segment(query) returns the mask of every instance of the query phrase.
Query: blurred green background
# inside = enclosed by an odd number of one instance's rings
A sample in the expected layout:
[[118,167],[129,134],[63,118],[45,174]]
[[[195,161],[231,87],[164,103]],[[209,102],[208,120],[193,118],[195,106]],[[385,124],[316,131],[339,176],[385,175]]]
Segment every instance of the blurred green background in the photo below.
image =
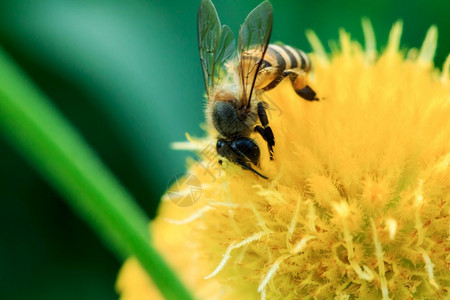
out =
[[[196,30],[196,17],[199,1],[83,1],[51,0],[35,1],[15,0],[0,2],[0,44],[51,99],[60,110],[77,128],[150,216],[154,216],[156,206],[171,177],[183,172],[186,158],[191,153],[171,150],[168,145],[173,141],[184,141],[186,131],[197,137],[203,135],[199,125],[203,120],[203,83],[198,57]],[[117,297],[113,287],[120,263],[98,239],[79,217],[75,215],[48,184],[0,137],[0,299],[113,299]],[[298,1],[274,1],[274,26],[272,41],[279,40],[305,50],[310,51],[304,33],[305,28],[313,29],[324,42],[338,37],[338,28],[342,27],[351,32],[353,37],[362,41],[361,16],[369,17],[375,29],[379,50],[385,44],[392,24],[399,19],[404,20],[403,46],[420,47],[429,25],[436,24],[439,30],[439,42],[435,62],[440,68],[450,49],[450,0],[422,1]],[[261,1],[216,0],[215,4],[223,23],[229,25],[236,32],[250,10]]]

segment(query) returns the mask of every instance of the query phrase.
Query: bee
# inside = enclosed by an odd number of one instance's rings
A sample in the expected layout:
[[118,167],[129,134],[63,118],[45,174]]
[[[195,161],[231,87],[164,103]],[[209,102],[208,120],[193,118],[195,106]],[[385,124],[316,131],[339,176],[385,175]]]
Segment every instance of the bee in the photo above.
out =
[[240,28],[236,52],[234,37],[229,27],[221,24],[215,8],[210,0],[202,0],[198,12],[198,43],[200,58],[207,94],[207,101],[206,116],[209,124],[213,125],[219,134],[216,146],[217,154],[265,179],[269,179],[256,170],[253,166],[259,167],[260,157],[260,149],[254,140],[249,137],[253,132],[258,132],[267,143],[270,159],[273,160],[273,149],[275,145],[275,138],[269,124],[268,118],[265,110],[267,105],[263,101],[259,100],[262,93],[276,87],[284,78],[289,77],[296,93],[306,100],[317,100],[315,92],[306,84],[307,74],[311,68],[311,64],[305,53],[289,46],[269,44],[273,21],[273,13],[272,6],[269,1],[265,1],[251,11]]

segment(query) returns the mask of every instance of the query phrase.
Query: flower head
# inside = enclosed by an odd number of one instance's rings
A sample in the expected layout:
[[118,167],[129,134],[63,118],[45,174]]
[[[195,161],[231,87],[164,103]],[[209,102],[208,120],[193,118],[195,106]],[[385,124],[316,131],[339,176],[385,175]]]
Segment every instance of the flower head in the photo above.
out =
[[[432,66],[437,37],[437,28],[431,27],[421,49],[399,50],[402,23],[394,24],[386,49],[378,57],[370,24],[364,20],[365,49],[344,31],[340,32],[340,47],[329,58],[314,33],[307,33],[314,50],[311,56],[315,69],[310,84],[320,97],[321,101],[307,102],[298,97],[287,79],[264,96],[269,106],[270,125],[276,137],[275,159],[270,162],[267,151],[262,151],[260,170],[271,180],[265,180],[231,163],[217,164],[204,154],[200,162],[190,162],[189,171],[202,182],[202,198],[191,207],[177,207],[164,196],[158,216],[151,227],[156,244],[199,298],[204,299],[300,299],[307,296],[322,298],[405,299],[414,297],[435,298],[449,296],[450,282],[450,57],[446,61],[441,73]],[[118,287],[124,299],[142,299],[155,293],[149,280],[135,261],[130,260],[124,266],[119,277]],[[215,136],[211,135],[204,139],[190,142],[202,149],[215,142]],[[265,142],[255,134],[254,138],[260,146]]]

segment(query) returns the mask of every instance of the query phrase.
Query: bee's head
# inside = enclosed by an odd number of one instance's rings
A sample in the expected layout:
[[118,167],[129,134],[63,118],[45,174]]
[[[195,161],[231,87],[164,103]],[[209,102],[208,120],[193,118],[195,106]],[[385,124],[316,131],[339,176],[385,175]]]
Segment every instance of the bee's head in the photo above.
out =
[[219,155],[226,158],[231,161],[233,161],[236,159],[236,155],[232,149],[230,145],[230,142],[227,141],[222,139],[218,139],[216,146],[216,150]]
[[253,139],[246,137],[239,137],[239,138],[229,141],[222,139],[218,139],[216,146],[217,153],[222,156],[233,162],[239,161],[243,163],[251,163],[257,166],[259,165],[260,151],[258,146]]

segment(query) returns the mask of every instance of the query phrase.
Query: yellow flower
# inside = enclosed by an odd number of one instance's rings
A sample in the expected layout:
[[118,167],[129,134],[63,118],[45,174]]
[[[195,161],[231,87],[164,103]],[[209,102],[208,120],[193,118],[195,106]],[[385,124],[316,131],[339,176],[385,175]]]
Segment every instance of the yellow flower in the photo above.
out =
[[[315,69],[310,84],[322,99],[316,103],[299,99],[287,79],[265,95],[269,108],[270,125],[276,137],[275,160],[270,162],[265,147],[261,146],[261,173],[271,178],[265,180],[230,163],[217,167],[217,157],[210,158],[204,150],[201,162],[190,161],[189,172],[199,179],[202,189],[199,201],[188,207],[176,206],[177,200],[168,194],[163,198],[158,217],[150,226],[156,245],[199,299],[301,299],[308,296],[314,298],[409,299],[413,298],[435,299],[449,297],[450,277],[450,55],[446,61],[441,73],[431,66],[437,41],[437,29],[431,26],[421,49],[399,50],[402,23],[393,25],[386,50],[377,57],[372,28],[367,20],[363,24],[366,40],[365,50],[344,31],[340,32],[340,47],[328,58],[315,34],[309,31],[308,36],[314,51],[311,56]],[[130,259],[121,270],[117,285],[123,299],[156,299],[159,295],[135,260]],[[215,136],[211,134],[207,138],[190,142],[203,150],[215,144]],[[265,145],[263,140],[255,135],[258,145]]]

